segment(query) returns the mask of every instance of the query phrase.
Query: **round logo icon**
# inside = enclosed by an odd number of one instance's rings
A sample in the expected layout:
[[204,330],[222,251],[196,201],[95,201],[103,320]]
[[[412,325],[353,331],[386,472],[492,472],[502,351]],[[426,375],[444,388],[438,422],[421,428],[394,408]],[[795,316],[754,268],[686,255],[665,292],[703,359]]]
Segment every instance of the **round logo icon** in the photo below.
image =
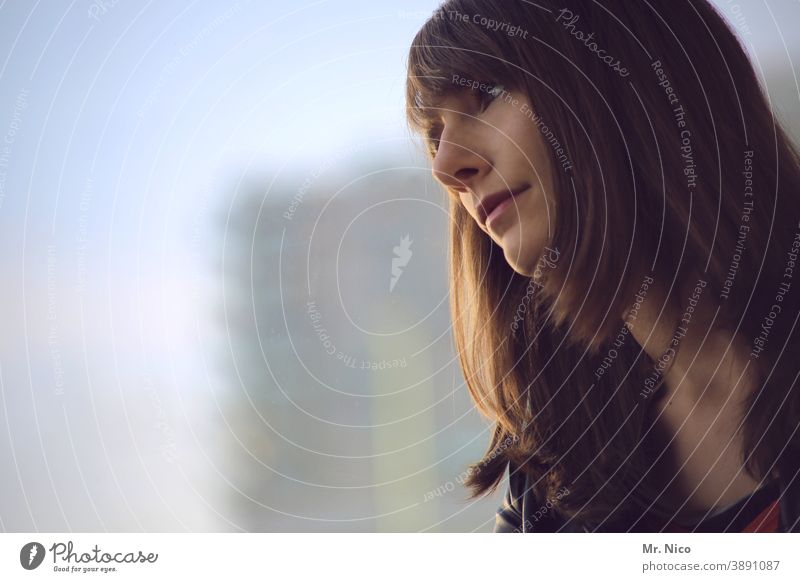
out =
[[20,552],[20,562],[23,568],[27,570],[32,570],[36,568],[41,564],[45,557],[45,549],[43,545],[37,542],[29,542],[23,546]]

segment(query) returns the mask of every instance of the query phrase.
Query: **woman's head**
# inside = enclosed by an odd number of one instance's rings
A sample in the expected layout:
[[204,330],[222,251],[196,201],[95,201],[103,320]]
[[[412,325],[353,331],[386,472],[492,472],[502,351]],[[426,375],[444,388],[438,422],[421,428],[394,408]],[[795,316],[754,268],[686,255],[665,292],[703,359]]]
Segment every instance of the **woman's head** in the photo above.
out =
[[[742,205],[737,169],[743,162],[748,139],[768,139],[772,122],[752,70],[737,42],[707,2],[600,3],[587,0],[530,3],[519,0],[451,0],[444,3],[418,33],[410,50],[407,94],[410,125],[424,135],[436,178],[451,192],[453,253],[470,263],[480,248],[522,275],[530,275],[546,245],[558,249],[566,260],[549,274],[541,294],[553,303],[553,323],[571,325],[571,336],[596,350],[619,324],[643,278],[653,272],[664,289],[709,269],[721,273],[726,269]],[[492,193],[530,186],[497,218],[494,231],[481,224],[480,201]],[[743,95],[734,80],[750,87]],[[707,256],[715,244],[724,251]],[[738,139],[729,139],[728,131],[739,131]]]
[[[713,321],[753,343],[773,302],[800,219],[797,198],[800,185],[797,156],[781,128],[775,123],[752,67],[733,33],[706,0],[650,0],[646,2],[603,2],[592,0],[448,0],[420,29],[410,50],[407,89],[408,120],[424,137],[434,174],[450,193],[452,309],[456,342],[467,382],[478,407],[499,424],[494,443],[518,432],[521,437],[472,479],[478,491],[489,486],[506,459],[516,458],[529,467],[547,468],[552,490],[574,469],[590,480],[610,480],[607,470],[623,459],[635,460],[641,426],[639,387],[654,363],[630,338],[601,380],[594,375],[646,281],[652,281],[643,305],[677,327],[694,283],[701,277],[719,309]],[[769,371],[792,332],[790,316],[771,323],[770,343],[754,366]],[[504,193],[519,191],[502,212],[483,224],[482,201],[492,208]],[[776,401],[763,396],[752,409],[764,428]],[[559,260],[538,268],[555,249]],[[571,494],[562,504],[572,505],[581,495]],[[797,292],[786,301],[797,307]]]
[[[531,276],[549,238],[551,205],[546,196],[552,192],[549,158],[544,141],[539,133],[532,130],[534,114],[525,91],[509,90],[500,85],[468,79],[471,89],[446,96],[437,106],[440,126],[444,128],[437,137],[433,168],[434,176],[458,198],[459,208],[467,213],[477,227],[501,248],[507,262],[518,273]],[[457,85],[461,82],[456,78],[452,80]]]

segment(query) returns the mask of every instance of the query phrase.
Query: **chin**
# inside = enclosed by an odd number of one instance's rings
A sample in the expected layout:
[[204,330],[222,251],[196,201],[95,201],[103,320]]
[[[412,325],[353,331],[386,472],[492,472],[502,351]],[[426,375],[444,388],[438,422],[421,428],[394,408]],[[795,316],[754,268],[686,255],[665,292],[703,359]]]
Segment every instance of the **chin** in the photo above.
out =
[[528,245],[519,245],[515,239],[510,241],[504,241],[503,250],[507,262],[512,269],[519,274],[528,277],[534,277],[537,270],[541,271],[544,267],[540,262],[548,263],[554,259],[550,258],[545,258],[547,247],[546,241],[525,241]]
[[517,248],[509,249],[504,247],[504,254],[507,262],[514,271],[523,276],[532,277],[535,271],[536,265],[536,260],[531,258],[531,254],[520,252]]
[[547,237],[540,233],[546,232],[547,225],[531,224],[522,224],[520,226],[515,225],[507,230],[500,238],[498,242],[503,251],[506,262],[518,274],[528,277],[533,277],[539,265],[540,260],[545,252],[548,244]]

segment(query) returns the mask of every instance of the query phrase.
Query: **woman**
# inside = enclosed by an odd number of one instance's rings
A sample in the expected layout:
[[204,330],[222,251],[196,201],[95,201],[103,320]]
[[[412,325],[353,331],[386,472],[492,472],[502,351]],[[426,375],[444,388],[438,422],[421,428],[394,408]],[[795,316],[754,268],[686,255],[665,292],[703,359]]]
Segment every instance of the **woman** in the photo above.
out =
[[747,56],[719,14],[704,0],[650,0],[644,2],[449,0],[423,25],[410,48],[407,88],[408,120],[425,139],[434,175],[449,192],[452,315],[457,348],[467,385],[478,409],[495,424],[487,455],[472,467],[467,483],[474,497],[494,491],[509,469],[509,488],[496,519],[495,531],[800,531],[800,399],[797,319],[800,311],[800,269],[794,270],[800,241],[800,166],[795,149],[774,118]]

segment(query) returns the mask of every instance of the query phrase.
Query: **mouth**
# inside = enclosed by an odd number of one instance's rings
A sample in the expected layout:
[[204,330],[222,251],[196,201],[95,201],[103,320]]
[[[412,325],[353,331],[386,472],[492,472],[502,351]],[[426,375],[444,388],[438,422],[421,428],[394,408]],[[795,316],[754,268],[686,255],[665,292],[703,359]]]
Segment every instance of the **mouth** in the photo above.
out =
[[513,190],[505,190],[493,193],[481,198],[477,206],[479,221],[482,227],[486,227],[487,221],[494,211],[502,204],[514,197],[526,190],[528,187],[527,185]]

